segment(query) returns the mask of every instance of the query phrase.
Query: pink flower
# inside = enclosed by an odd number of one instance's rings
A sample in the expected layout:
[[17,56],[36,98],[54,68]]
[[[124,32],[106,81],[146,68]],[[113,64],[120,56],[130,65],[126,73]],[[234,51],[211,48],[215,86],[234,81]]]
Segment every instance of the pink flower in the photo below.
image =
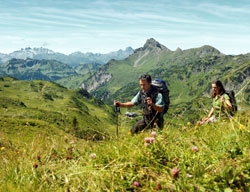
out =
[[144,143],[144,145],[146,148],[149,144],[150,143]]
[[160,183],[159,182],[156,186],[156,190],[159,191],[157,190],[162,190],[162,187]]
[[171,174],[173,178],[177,178],[179,173],[179,169],[177,168],[172,168],[171,170]]
[[146,143],[150,143],[150,139],[151,138],[147,137],[145,138],[144,139],[145,144]]
[[70,144],[73,145],[75,143],[73,139],[71,142],[70,140]]
[[132,185],[132,186],[137,187],[141,186],[140,185],[138,181],[134,181]]
[[198,152],[199,150],[197,146],[193,146],[192,149],[193,152]]
[[90,156],[90,158],[95,159],[96,159],[96,154],[95,153],[91,153]]
[[157,131],[152,131],[151,134],[151,136],[155,138],[157,133],[155,132]]
[[155,142],[155,138],[153,137],[146,137],[144,140],[145,143],[154,143]]

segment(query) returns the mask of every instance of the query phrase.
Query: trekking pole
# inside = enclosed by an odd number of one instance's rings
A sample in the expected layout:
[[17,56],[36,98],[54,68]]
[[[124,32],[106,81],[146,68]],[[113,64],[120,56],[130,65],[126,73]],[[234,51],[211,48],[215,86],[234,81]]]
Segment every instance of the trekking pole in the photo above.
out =
[[118,139],[118,135],[119,121],[119,114],[117,113],[120,113],[120,108],[119,104],[116,104],[115,108],[117,120],[116,134],[116,135]]

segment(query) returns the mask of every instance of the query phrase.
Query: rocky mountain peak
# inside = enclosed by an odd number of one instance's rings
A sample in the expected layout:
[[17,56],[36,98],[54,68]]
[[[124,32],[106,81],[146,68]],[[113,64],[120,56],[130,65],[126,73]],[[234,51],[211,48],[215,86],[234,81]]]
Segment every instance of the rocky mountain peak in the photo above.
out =
[[178,47],[176,50],[176,52],[181,52],[182,50],[182,49]]
[[149,39],[148,39],[144,45],[144,48],[147,49],[155,49],[156,48],[164,50],[162,49],[168,49],[163,45],[159,43],[159,42],[152,38],[151,38]]
[[159,42],[152,38],[151,38],[147,40],[143,47],[137,49],[133,52],[135,53],[139,51],[151,51],[149,52],[154,51],[161,51],[165,50],[170,51],[168,48],[161,44]]

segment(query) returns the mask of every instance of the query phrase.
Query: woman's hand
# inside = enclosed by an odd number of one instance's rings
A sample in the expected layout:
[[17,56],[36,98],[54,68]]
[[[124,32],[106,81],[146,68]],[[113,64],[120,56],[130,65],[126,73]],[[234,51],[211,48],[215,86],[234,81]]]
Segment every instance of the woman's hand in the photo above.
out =
[[221,98],[221,102],[224,103],[225,101],[225,99],[223,95]]

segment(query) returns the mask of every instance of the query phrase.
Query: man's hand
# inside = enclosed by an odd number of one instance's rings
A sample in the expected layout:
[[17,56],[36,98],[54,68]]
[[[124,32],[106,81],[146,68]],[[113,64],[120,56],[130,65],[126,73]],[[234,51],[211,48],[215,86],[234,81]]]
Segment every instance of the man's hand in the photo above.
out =
[[152,99],[149,97],[147,97],[147,102],[149,106],[152,106],[153,104]]
[[118,101],[114,100],[114,106],[120,106],[120,101]]

